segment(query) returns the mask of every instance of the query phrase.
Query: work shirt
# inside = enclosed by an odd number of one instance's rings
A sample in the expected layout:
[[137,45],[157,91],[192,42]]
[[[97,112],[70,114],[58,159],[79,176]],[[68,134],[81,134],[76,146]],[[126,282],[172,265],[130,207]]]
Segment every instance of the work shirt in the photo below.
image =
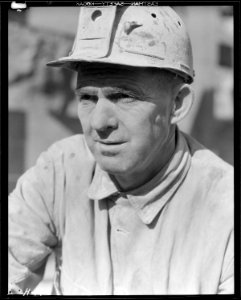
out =
[[55,293],[66,295],[106,295],[201,294],[234,293],[233,275],[234,271],[233,228],[233,168],[210,151],[206,149],[189,136],[177,131],[175,152],[161,171],[147,183],[136,189],[128,192],[120,192],[107,173],[103,171],[95,161],[82,135],[76,135],[53,144],[46,152],[41,154],[36,164],[20,178],[15,189],[9,198],[9,282],[16,284],[23,289],[35,287],[42,277],[47,257],[53,250],[56,255]]

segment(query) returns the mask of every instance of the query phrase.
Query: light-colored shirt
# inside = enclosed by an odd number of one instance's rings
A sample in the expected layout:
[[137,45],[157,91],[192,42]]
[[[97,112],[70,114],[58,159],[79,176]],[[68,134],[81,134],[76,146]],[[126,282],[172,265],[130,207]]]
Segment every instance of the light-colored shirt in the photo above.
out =
[[219,294],[234,294],[233,195],[233,168],[187,135],[177,131],[176,150],[168,163],[152,180],[139,188],[126,193],[120,192],[107,173],[100,168],[92,156],[82,135],[76,135],[53,144],[46,152],[41,154],[35,166],[26,172],[19,180],[15,189],[9,198],[9,282],[17,285],[23,289],[35,287],[42,277],[46,259],[51,252],[55,250],[57,265],[54,287],[57,294],[70,295],[116,295]]

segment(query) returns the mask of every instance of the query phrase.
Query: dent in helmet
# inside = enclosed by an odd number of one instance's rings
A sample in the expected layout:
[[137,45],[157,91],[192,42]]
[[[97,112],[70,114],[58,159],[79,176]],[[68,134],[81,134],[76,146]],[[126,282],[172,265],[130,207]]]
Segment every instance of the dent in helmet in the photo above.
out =
[[124,32],[128,35],[136,28],[143,26],[143,24],[138,24],[137,22],[133,21],[131,22],[126,22],[124,25]]

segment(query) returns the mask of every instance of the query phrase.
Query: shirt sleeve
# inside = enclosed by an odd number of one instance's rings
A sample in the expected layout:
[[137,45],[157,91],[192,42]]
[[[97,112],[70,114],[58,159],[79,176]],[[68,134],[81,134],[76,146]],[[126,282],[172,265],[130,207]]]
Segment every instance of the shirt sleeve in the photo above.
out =
[[233,230],[230,235],[225,253],[221,278],[219,288],[218,294],[234,294],[234,235]]
[[28,170],[25,174],[21,176],[17,183],[15,190],[9,196],[9,219],[8,223],[9,233],[9,265],[8,269],[9,277],[9,286],[17,286],[24,291],[27,289],[33,290],[42,279],[47,259],[49,255],[58,242],[56,232],[56,228],[54,220],[54,181],[55,175],[53,162],[48,152],[44,152],[40,156],[35,166]]

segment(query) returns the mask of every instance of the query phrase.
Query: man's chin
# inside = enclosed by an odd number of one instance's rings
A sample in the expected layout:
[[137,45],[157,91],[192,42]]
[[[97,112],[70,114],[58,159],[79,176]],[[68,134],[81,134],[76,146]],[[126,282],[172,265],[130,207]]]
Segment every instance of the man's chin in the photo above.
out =
[[128,172],[128,168],[124,163],[123,165],[123,161],[120,160],[115,157],[105,157],[104,159],[98,160],[97,161],[102,170],[103,170],[108,173],[112,175],[114,175],[123,174]]

